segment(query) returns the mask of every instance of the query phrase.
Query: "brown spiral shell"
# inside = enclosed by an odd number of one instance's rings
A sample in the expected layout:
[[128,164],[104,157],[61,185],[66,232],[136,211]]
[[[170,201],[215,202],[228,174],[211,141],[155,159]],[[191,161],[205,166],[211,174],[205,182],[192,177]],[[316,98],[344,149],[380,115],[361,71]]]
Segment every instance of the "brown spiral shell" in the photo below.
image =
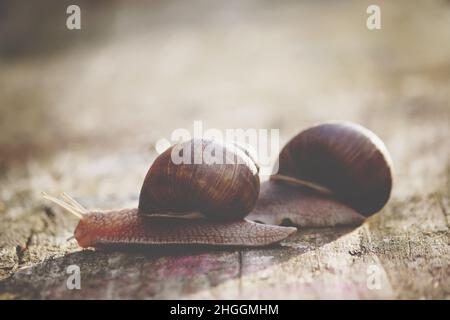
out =
[[390,197],[392,182],[391,158],[384,144],[374,133],[359,125],[345,122],[335,122],[322,124],[308,128],[290,140],[280,153],[278,175],[274,175],[273,180],[280,176],[292,177],[299,180],[316,185],[330,191],[334,197],[346,204],[365,216],[368,216],[380,210],[386,203]]
[[260,183],[258,173],[258,167],[252,158],[240,147],[233,144],[227,144],[212,140],[194,139],[171,147],[161,154],[150,167],[143,183],[139,198],[139,213],[148,215],[166,213],[199,212],[211,219],[226,220],[236,220],[245,217],[253,208],[259,194]]

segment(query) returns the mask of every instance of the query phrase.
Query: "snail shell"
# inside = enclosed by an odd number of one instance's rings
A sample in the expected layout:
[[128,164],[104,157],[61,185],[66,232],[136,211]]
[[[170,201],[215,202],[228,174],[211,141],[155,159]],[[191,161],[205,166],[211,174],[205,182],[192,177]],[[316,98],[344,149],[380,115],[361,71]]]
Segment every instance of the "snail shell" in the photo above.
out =
[[[279,160],[278,173],[271,176],[271,181],[263,183],[261,194],[255,209],[249,218],[267,223],[278,223],[284,219],[288,219],[299,225],[306,226],[332,226],[342,224],[356,225],[362,223],[366,217],[382,209],[390,197],[392,186],[392,161],[384,144],[374,133],[359,125],[346,122],[332,122],[311,127],[301,132],[287,143],[280,153]],[[271,216],[266,212],[274,212]]]
[[199,212],[210,219],[221,220],[236,220],[245,217],[253,208],[259,195],[260,185],[257,165],[247,152],[237,145],[218,142],[213,140],[195,139],[173,146],[160,155],[151,166],[145,178],[139,197],[139,212],[148,215],[166,213],[175,215],[190,212]]

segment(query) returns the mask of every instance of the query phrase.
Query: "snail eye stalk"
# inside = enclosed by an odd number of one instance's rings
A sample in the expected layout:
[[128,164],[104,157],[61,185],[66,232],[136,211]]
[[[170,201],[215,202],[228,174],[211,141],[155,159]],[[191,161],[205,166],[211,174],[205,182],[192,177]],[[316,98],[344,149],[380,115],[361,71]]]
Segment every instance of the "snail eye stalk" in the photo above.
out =
[[75,216],[80,219],[83,219],[86,214],[87,214],[87,210],[80,204],[68,195],[64,193],[63,193],[62,197],[66,200],[61,200],[48,194],[44,192],[42,192],[42,194],[43,198],[52,202],[67,210],[69,212]]

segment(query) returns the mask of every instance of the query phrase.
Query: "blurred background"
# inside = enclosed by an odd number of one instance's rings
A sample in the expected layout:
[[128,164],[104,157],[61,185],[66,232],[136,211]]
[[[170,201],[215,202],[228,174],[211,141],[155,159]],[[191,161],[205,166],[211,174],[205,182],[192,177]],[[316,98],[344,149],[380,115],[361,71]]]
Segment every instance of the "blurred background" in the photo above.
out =
[[[156,154],[155,143],[162,138],[169,138],[172,131],[178,128],[192,129],[194,120],[202,120],[206,128],[280,128],[281,144],[307,126],[326,120],[350,120],[367,126],[384,140],[393,157],[396,177],[394,199],[401,200],[418,194],[427,195],[449,189],[450,57],[450,1],[272,1],[266,0],[196,1],[75,1],[81,8],[81,30],[68,30],[66,8],[74,1],[10,1],[0,0],[0,211],[4,219],[28,214],[41,206],[40,192],[70,192],[88,206],[135,206],[142,181]],[[381,7],[381,30],[367,30],[367,8],[372,3]]]

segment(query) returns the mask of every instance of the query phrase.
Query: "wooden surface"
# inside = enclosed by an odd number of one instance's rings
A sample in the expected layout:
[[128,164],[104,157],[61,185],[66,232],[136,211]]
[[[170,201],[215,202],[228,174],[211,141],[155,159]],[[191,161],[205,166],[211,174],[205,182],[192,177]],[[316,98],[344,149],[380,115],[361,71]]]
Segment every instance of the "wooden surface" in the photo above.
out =
[[[368,31],[365,26],[367,2],[361,1],[312,3],[247,1],[215,3],[196,1],[186,8],[181,2],[161,2],[130,6],[121,1],[103,10],[93,7],[85,29],[73,44],[69,35],[50,24],[59,19],[49,19],[50,26],[19,28],[9,19],[10,31],[26,37],[32,28],[34,42],[14,47],[22,38],[17,35],[13,48],[0,54],[0,280],[0,299],[49,298],[192,298],[205,299],[256,298],[419,299],[450,299],[450,7],[448,2],[414,1],[382,2],[382,30]],[[303,228],[278,246],[256,249],[161,248],[108,251],[80,250],[75,243],[66,241],[76,225],[76,219],[41,198],[41,191],[53,193],[68,192],[89,208],[136,207],[139,189],[147,169],[155,157],[154,144],[177,128],[192,129],[193,120],[202,120],[208,128],[279,128],[282,144],[307,125],[331,119],[355,121],[369,127],[384,140],[393,157],[395,176],[393,194],[388,205],[358,228]],[[81,270],[81,290],[68,290],[66,268],[75,263]],[[49,48],[46,39],[62,43]],[[29,54],[10,54],[22,49]],[[29,23],[40,23],[28,17]]]

